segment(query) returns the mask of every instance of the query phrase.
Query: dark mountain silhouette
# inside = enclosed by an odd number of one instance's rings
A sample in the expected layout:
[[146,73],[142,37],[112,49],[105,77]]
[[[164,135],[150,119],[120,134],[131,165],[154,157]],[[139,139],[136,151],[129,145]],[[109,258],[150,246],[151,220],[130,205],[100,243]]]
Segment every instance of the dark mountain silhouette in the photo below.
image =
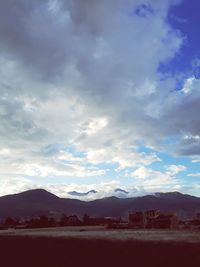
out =
[[128,194],[130,193],[120,188],[117,188],[113,191],[115,192],[119,192],[124,194]]
[[149,195],[141,197],[129,198],[124,198],[110,197],[86,202],[75,199],[68,199],[60,198],[42,189],[36,189],[34,190],[30,190],[22,193],[0,197],[0,218],[4,218],[10,216],[15,217],[19,217],[39,215],[46,215],[56,213],[75,214],[82,216],[85,212],[91,216],[122,216],[127,217],[130,211],[137,211],[151,209],[158,209],[162,211],[176,211],[180,217],[185,218],[192,216],[194,216],[196,211],[200,210],[200,198],[175,192],[169,193],[157,193],[154,195]]
[[77,196],[81,197],[82,196],[86,196],[90,194],[95,194],[98,192],[95,190],[91,190],[87,192],[82,192],[72,191],[67,193],[73,196]]
[[155,193],[155,196],[159,198],[164,198],[169,199],[180,200],[182,199],[183,201],[183,197],[185,200],[193,200],[191,199],[195,200],[197,198],[195,197],[187,194],[183,194],[179,192],[170,192],[168,193]]

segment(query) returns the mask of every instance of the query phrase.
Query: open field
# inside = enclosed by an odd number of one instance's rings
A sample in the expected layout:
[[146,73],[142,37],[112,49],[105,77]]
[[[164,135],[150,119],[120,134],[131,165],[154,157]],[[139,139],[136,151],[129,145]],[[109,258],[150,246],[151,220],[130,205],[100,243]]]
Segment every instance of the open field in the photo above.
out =
[[196,243],[141,241],[134,241],[106,240],[70,238],[65,239],[63,238],[32,237],[14,236],[2,236],[0,239],[0,266],[5,267],[69,267],[73,266],[90,267],[116,267],[120,266],[125,267],[133,266],[138,267],[149,266],[176,267],[200,267],[200,245]]
[[65,227],[51,228],[29,229],[15,230],[13,229],[0,231],[0,235],[24,236],[41,237],[53,237],[72,238],[87,239],[120,240],[124,241],[131,240],[158,241],[167,241],[192,242],[200,242],[200,231],[196,231],[184,230],[185,231],[177,230],[178,231],[172,230],[135,230],[131,229],[123,230],[117,230],[107,229],[103,226],[78,226],[76,227]]
[[147,266],[149,267],[153,266],[172,267],[183,266],[200,267],[200,233],[196,232],[165,231],[119,230],[107,230],[100,227],[65,227],[65,228],[18,230],[0,231],[0,266],[5,267],[72,267],[70,266],[93,267],[115,267],[119,266],[126,267],[132,266],[139,267]]

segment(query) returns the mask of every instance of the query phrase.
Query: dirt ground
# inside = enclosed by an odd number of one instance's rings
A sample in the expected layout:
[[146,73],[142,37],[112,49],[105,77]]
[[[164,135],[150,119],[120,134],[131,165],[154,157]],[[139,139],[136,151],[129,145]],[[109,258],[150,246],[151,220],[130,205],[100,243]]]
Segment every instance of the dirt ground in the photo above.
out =
[[176,267],[182,266],[185,267],[200,267],[200,243],[170,242],[172,241],[154,241],[114,240],[93,239],[65,238],[32,237],[16,236],[0,236],[0,267],[69,267],[73,266],[90,267],[119,267],[117,266],[128,267],[133,266],[138,267],[149,266]]
[[[200,251],[199,232],[158,231],[108,230],[100,228],[69,227],[64,228],[22,230],[12,231],[14,230],[1,231],[0,236],[0,267],[7,267],[69,267],[73,266],[88,267],[116,267],[120,266],[125,267],[141,267],[145,266],[164,267],[200,267]],[[179,240],[176,239],[179,234]]]
[[118,240],[126,241],[130,240],[157,241],[172,241],[189,242],[193,243],[194,242],[200,242],[200,231],[196,231],[184,230],[185,231],[177,230],[178,231],[172,230],[135,230],[131,229],[123,230],[117,230],[107,229],[103,226],[79,226],[75,227],[64,227],[52,228],[30,229],[26,229],[16,230],[12,229],[3,231],[0,231],[0,236],[3,235],[22,236],[54,237],[88,239]]

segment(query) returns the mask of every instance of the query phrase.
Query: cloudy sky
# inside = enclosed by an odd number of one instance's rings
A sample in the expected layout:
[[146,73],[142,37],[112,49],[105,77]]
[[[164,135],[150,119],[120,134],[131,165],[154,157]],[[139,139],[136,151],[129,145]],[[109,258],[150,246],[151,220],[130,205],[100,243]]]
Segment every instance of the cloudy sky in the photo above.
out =
[[[86,192],[92,189],[98,191],[81,199],[92,199],[111,195],[134,196],[157,192],[176,191],[200,196],[200,48],[199,16],[200,4],[197,0],[57,0],[0,0],[0,195],[15,193],[34,188],[44,188],[62,197],[70,197],[70,191]],[[123,189],[130,193],[114,192],[116,188]]]

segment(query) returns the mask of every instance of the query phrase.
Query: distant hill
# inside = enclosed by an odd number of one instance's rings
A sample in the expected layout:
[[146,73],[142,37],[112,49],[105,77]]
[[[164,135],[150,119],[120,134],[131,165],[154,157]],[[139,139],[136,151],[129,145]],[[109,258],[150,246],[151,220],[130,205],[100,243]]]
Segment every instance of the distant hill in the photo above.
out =
[[119,192],[124,194],[128,194],[130,193],[120,188],[117,188],[113,191],[115,192]]
[[87,192],[82,192],[72,191],[67,193],[73,196],[80,196],[78,197],[86,196],[90,194],[95,194],[98,192],[95,190],[91,190]]
[[151,209],[158,209],[162,211],[176,211],[180,217],[185,218],[192,216],[194,216],[196,211],[200,210],[200,198],[175,192],[169,193],[157,193],[154,195],[149,195],[141,197],[129,198],[124,198],[110,197],[86,202],[75,199],[70,199],[60,198],[42,189],[36,189],[34,190],[30,190],[22,193],[0,197],[0,218],[4,218],[8,216],[17,217],[40,215],[45,214],[45,215],[52,214],[76,214],[81,216],[86,213],[92,216],[120,216],[127,217],[130,211],[135,211]]

